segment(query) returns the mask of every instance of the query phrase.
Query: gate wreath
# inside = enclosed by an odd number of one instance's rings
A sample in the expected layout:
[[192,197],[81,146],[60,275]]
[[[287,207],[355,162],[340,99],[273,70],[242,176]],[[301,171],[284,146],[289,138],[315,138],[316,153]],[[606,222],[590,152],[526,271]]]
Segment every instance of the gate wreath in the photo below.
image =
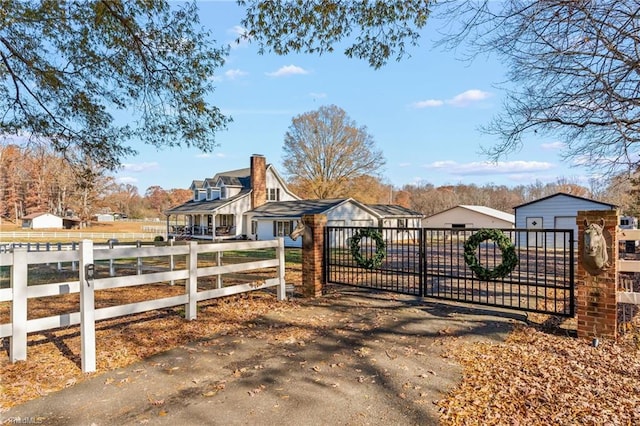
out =
[[[470,237],[464,244],[464,256],[465,262],[478,278],[485,280],[500,278],[504,278],[512,272],[517,265],[518,261],[514,246],[506,235],[502,231],[495,229],[481,229]],[[492,270],[490,270],[480,265],[478,258],[475,255],[480,243],[489,239],[493,240],[498,246],[502,253],[502,263]]]
[[[365,228],[357,231],[351,239],[350,244],[350,251],[356,263],[360,266],[367,269],[371,269],[380,268],[382,261],[386,254],[385,250],[386,246],[381,233],[374,229],[369,229]],[[360,240],[365,237],[370,237],[376,244],[376,250],[374,255],[370,258],[365,259],[360,252]]]

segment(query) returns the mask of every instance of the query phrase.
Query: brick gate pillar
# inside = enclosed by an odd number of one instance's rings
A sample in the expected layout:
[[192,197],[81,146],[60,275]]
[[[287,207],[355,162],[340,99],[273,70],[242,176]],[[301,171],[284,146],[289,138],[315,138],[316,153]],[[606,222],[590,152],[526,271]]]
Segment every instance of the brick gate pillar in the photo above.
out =
[[[616,294],[618,283],[617,263],[618,255],[618,245],[616,232],[619,221],[618,211],[614,210],[597,210],[593,211],[579,211],[577,216],[578,234],[578,258],[576,274],[576,300],[577,328],[578,338],[599,338],[604,337],[613,338],[617,337],[617,309]],[[607,248],[610,266],[597,275],[593,275],[585,269],[583,262],[583,256],[585,252],[585,220],[589,223],[599,223],[604,218],[604,233],[607,243]]]
[[302,221],[306,227],[303,235],[302,244],[302,292],[304,297],[318,297],[322,295],[323,279],[324,232],[327,220],[327,215],[317,214],[311,215],[302,215]]

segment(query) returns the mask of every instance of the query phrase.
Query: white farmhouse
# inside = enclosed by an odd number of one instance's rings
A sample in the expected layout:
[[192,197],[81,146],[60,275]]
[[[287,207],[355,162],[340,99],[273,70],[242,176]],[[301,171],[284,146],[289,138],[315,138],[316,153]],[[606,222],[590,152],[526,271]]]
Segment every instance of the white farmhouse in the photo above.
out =
[[214,177],[203,180],[194,180],[189,188],[193,191],[193,199],[181,205],[172,208],[166,211],[168,232],[168,237],[181,238],[205,239],[250,237],[253,235],[245,217],[246,212],[267,202],[299,200],[299,198],[289,190],[285,182],[272,165],[267,165],[265,157],[261,155],[252,155],[250,161],[250,167],[248,168],[218,173]]
[[[323,200],[302,200],[290,191],[282,178],[272,165],[267,165],[264,157],[260,155],[252,155],[250,163],[250,168],[218,173],[213,178],[193,181],[191,188],[194,199],[166,211],[168,232],[169,237],[196,239],[220,239],[241,238],[262,240],[284,237],[286,246],[301,247],[301,239],[293,240],[288,236],[297,226],[303,215],[316,214],[327,214],[327,226],[387,226],[404,228],[419,227],[422,214],[397,206],[366,205],[350,198]],[[404,234],[396,232],[393,237]]]

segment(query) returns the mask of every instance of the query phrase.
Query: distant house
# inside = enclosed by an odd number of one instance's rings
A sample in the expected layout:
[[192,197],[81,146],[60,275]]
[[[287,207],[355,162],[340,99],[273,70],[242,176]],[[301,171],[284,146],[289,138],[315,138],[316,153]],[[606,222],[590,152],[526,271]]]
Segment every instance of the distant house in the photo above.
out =
[[167,216],[168,236],[176,238],[211,239],[242,238],[263,240],[284,237],[286,246],[301,246],[301,239],[293,240],[288,236],[297,226],[303,215],[314,214],[327,214],[328,226],[363,226],[419,227],[423,215],[398,206],[366,205],[350,198],[322,200],[302,200],[290,191],[282,178],[272,165],[267,165],[264,157],[260,155],[252,155],[249,168],[219,173],[212,178],[193,181],[190,188],[193,192],[193,199],[181,205],[173,207],[165,212]]
[[515,215],[495,209],[483,206],[469,205],[459,205],[427,217],[422,220],[423,227],[428,228],[446,228],[461,229],[470,228],[474,229],[479,228],[488,228],[505,229],[514,227],[515,219]]
[[63,229],[63,220],[61,217],[48,213],[39,212],[41,213],[33,213],[22,218],[22,228],[39,229]]
[[534,231],[543,229],[554,230],[574,230],[574,242],[577,237],[577,225],[576,220],[578,211],[595,210],[613,210],[618,209],[616,205],[560,192],[555,194],[513,207],[515,211],[516,228],[525,228],[533,231],[520,237],[521,245],[526,245],[530,247],[549,247],[562,248],[568,245],[567,237],[563,241],[559,241],[551,234],[546,234],[546,239],[540,238],[540,234]]

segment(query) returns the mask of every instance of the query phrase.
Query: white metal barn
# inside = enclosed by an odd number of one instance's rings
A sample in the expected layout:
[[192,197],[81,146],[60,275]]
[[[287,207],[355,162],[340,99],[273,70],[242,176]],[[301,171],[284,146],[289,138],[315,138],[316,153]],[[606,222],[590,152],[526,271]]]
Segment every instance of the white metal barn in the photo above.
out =
[[22,228],[41,229],[63,229],[63,220],[61,217],[48,213],[33,213],[22,218]]
[[559,240],[549,233],[546,239],[539,237],[543,235],[534,231],[547,230],[574,230],[574,242],[577,237],[577,225],[576,220],[578,211],[595,210],[613,210],[618,209],[616,205],[565,193],[557,193],[552,195],[514,207],[515,213],[515,226],[519,229],[527,228],[535,232],[519,233],[519,242],[520,246],[539,247],[564,248],[569,241]]
[[459,205],[427,217],[422,220],[422,225],[426,228],[454,228],[452,229],[479,228],[509,229],[514,227],[515,219],[514,215],[495,209],[483,206],[469,205]]

